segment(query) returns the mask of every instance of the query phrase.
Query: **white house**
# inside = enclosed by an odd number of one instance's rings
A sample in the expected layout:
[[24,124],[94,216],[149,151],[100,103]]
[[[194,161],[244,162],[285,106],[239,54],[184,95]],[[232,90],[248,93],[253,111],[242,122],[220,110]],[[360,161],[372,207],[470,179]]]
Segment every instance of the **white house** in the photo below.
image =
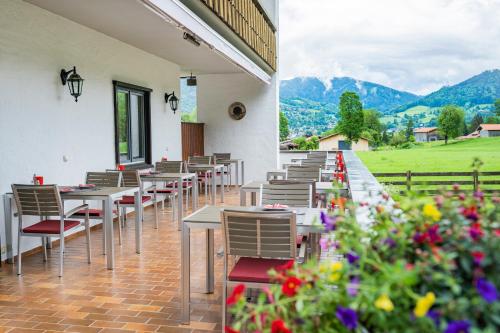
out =
[[[86,171],[101,171],[122,164],[148,164],[160,160],[165,155],[174,160],[181,158],[181,133],[180,112],[174,113],[165,97],[165,93],[179,95],[179,77],[192,73],[197,76],[197,106],[199,121],[205,123],[204,153],[229,152],[236,158],[244,158],[247,179],[264,179],[266,171],[277,168],[279,147],[278,122],[278,75],[277,70],[278,0],[251,1],[245,8],[239,6],[240,2],[189,0],[92,0],[78,1],[56,0],[9,0],[0,2],[0,157],[0,193],[9,192],[13,183],[30,183],[34,173],[44,176],[45,182],[68,185],[82,183]],[[61,70],[70,72],[66,78],[74,74],[73,69],[84,80],[77,103],[66,85],[62,85]],[[228,107],[234,102],[244,103],[247,115],[239,121],[228,116]],[[4,215],[0,214],[1,244],[5,244],[4,231]],[[40,245],[26,241],[24,250]]]
[[476,131],[479,132],[479,136],[482,137],[496,137],[500,136],[500,124],[480,124]]
[[416,142],[426,142],[435,141],[439,139],[439,135],[438,128],[436,127],[420,127],[422,128],[417,128],[413,130]]

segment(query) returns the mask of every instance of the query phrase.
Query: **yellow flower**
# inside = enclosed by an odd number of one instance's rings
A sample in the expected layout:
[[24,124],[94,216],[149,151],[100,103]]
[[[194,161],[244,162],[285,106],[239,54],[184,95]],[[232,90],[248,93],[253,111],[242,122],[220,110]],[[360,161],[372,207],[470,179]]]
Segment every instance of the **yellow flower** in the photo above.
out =
[[335,282],[339,280],[341,278],[341,274],[340,271],[342,270],[343,266],[342,262],[334,262],[330,265],[330,269],[332,272],[329,277],[329,281],[331,282]]
[[331,265],[331,270],[335,272],[338,271],[342,270],[343,266],[342,262],[333,262]]
[[391,312],[394,308],[394,306],[390,298],[385,294],[382,294],[375,302],[375,307],[376,307],[383,310],[387,312]]
[[441,214],[433,204],[425,204],[423,208],[423,215],[432,219],[437,222],[438,221],[441,219]]
[[414,311],[415,316],[418,317],[424,317],[435,302],[435,297],[434,293],[430,292],[423,297],[420,297],[417,301]]

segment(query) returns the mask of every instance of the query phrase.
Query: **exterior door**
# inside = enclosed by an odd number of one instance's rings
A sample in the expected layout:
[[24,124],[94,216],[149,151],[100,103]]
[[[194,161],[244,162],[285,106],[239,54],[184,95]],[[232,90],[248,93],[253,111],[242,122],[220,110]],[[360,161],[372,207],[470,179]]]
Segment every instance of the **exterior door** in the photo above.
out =
[[343,140],[339,140],[339,150],[351,150],[351,143]]
[[182,135],[182,152],[183,160],[188,160],[188,156],[204,156],[204,123],[191,123],[183,122],[181,127]]

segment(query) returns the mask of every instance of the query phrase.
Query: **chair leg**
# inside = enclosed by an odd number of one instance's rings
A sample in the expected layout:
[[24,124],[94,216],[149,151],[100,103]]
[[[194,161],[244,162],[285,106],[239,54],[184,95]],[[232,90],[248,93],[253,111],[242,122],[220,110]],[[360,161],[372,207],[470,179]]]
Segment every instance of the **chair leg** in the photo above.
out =
[[42,242],[43,257],[43,261],[46,262],[47,262],[47,239],[45,236],[41,238]]
[[222,304],[223,304],[222,315],[222,327],[225,327],[227,324],[226,312],[227,312],[226,304],[227,296],[227,285],[226,280],[224,277],[223,285]]
[[18,239],[17,256],[17,274],[20,275],[21,275],[22,256],[21,249],[21,234],[22,233],[18,232]]
[[87,217],[87,219],[85,219],[86,238],[87,252],[87,256],[88,262],[90,265],[91,261],[91,253],[90,234],[90,221]]
[[63,269],[64,251],[64,247],[65,249],[64,242],[64,235],[62,232],[60,235],[60,244],[59,263],[59,277],[62,277],[63,275]]
[[122,245],[122,229],[121,225],[120,216],[118,216],[118,222],[119,238],[119,245]]

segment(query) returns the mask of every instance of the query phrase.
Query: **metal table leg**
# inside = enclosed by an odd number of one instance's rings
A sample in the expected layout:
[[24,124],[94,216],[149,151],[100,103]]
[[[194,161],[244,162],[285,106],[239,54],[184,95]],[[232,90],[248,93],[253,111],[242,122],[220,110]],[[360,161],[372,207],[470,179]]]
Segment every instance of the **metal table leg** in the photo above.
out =
[[251,193],[251,204],[252,206],[256,206],[256,201],[257,201],[256,199],[257,193],[253,191]]
[[213,293],[214,291],[214,229],[207,229],[206,232],[206,293]]
[[240,186],[239,179],[239,163],[238,160],[235,164],[235,176],[236,182],[235,182],[236,184],[235,185],[239,187]]
[[178,181],[178,188],[177,186],[178,192],[177,190],[178,198],[178,212],[177,210],[178,218],[178,222],[177,220],[178,225],[178,229],[180,232],[181,228],[182,221],[183,215],[183,192],[184,188],[183,179],[182,177],[179,177],[177,181]]
[[224,203],[224,168],[223,169],[222,167],[220,176],[221,186],[221,203]]
[[139,254],[141,253],[142,243],[142,218],[143,214],[142,199],[142,194],[140,190],[136,192],[135,192],[134,196],[135,204],[135,226],[136,248],[136,253]]
[[240,206],[246,206],[246,192],[242,189],[244,188],[240,187]]
[[4,215],[6,238],[6,262],[13,265],[13,252],[12,225],[13,221],[12,216],[12,202],[10,194],[4,194],[3,198],[4,204]]
[[241,183],[242,185],[245,184],[244,169],[244,162],[245,161],[241,160],[241,179],[242,177],[241,181],[242,181]]
[[211,179],[212,183],[212,190],[211,188],[212,196],[212,205],[216,205],[216,171],[214,166],[211,170],[212,170],[212,175]]
[[182,222],[181,252],[181,323],[186,325],[190,325],[190,233],[189,226]]
[[[106,218],[105,214],[106,208],[106,204],[104,199],[102,202],[102,210],[103,214],[102,223],[103,237],[102,239],[103,243],[102,252],[103,250],[102,255],[106,255],[107,242],[106,241],[106,229],[105,231],[106,221],[105,223]],[[50,243],[50,239],[49,242],[47,243]]]
[[104,221],[104,225],[106,237],[106,243],[107,265],[107,269],[114,270],[114,252],[113,229],[113,200],[111,196],[110,196],[105,199]]
[[[193,211],[196,211],[198,206],[198,177],[196,173],[195,173],[193,177],[192,177],[193,201],[192,207]],[[182,224],[182,221],[181,222]]]

